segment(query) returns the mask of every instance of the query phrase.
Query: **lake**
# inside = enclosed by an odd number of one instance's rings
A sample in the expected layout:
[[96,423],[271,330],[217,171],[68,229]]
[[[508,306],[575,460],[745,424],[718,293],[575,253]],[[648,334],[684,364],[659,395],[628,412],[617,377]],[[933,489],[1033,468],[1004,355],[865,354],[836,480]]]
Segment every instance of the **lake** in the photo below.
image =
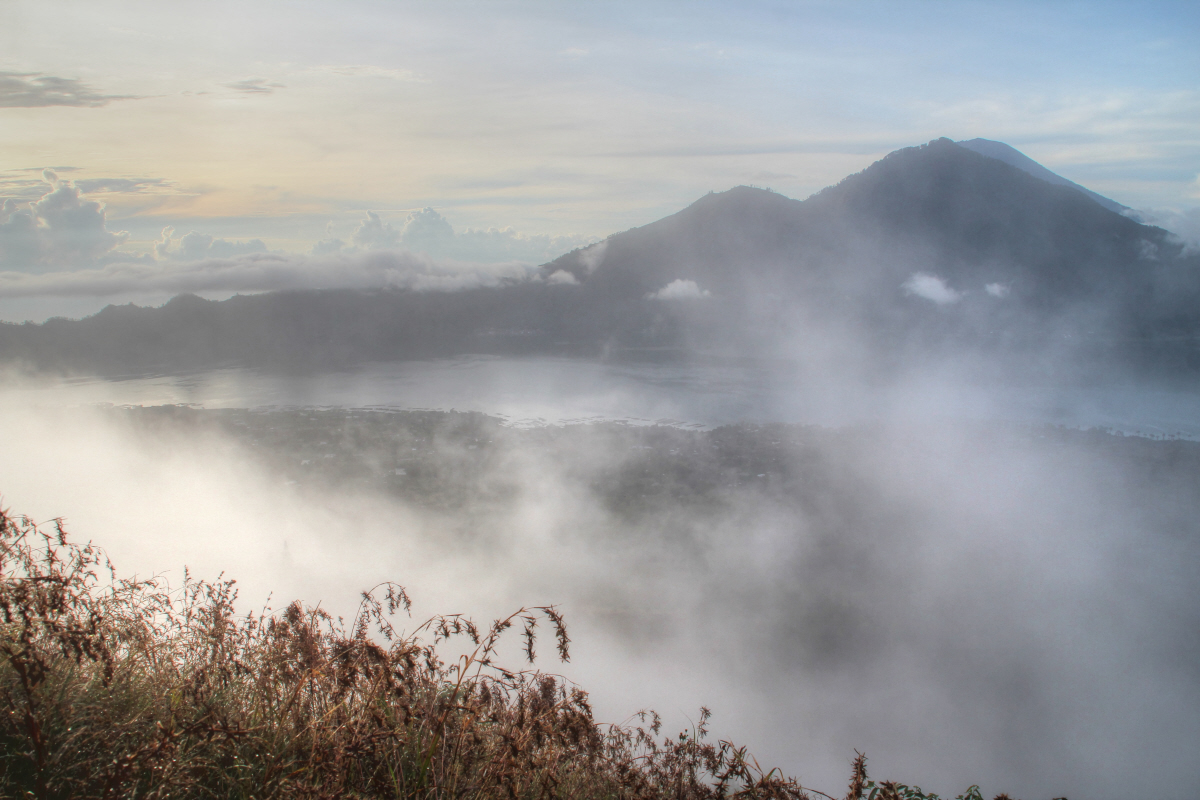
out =
[[1200,393],[1179,388],[1120,383],[1090,386],[986,386],[939,374],[891,385],[828,380],[788,364],[617,362],[568,358],[467,356],[424,361],[374,363],[317,375],[283,375],[238,368],[174,375],[8,382],[7,396],[39,405],[81,405],[103,403],[122,405],[192,404],[209,408],[291,406],[414,408],[478,411],[501,417],[518,426],[609,420],[706,428],[736,422],[781,422],[838,426],[895,419],[925,422],[955,420],[1058,424],[1082,428],[1101,427],[1128,434],[1200,438]]

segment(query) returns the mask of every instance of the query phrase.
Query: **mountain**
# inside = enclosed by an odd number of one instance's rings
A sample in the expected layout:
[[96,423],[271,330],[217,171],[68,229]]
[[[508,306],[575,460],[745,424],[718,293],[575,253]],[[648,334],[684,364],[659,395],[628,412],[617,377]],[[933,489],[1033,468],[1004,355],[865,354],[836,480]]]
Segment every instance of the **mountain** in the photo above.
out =
[[0,358],[48,367],[107,373],[189,369],[232,363],[288,369],[318,369],[360,361],[433,357],[462,353],[666,354],[777,358],[853,365],[868,371],[897,371],[950,359],[993,362],[1047,376],[1134,365],[1167,374],[1200,369],[1200,258],[1189,254],[1165,232],[1118,214],[1078,188],[1043,176],[945,138],[894,153],[802,202],[748,186],[709,194],[676,214],[565,255],[541,267],[541,279],[494,288],[446,292],[384,290],[273,293],[213,302],[183,296],[160,308],[111,307],[86,320],[0,326]]
[[1047,182],[1009,164],[942,139],[894,153],[803,202],[747,187],[707,196],[677,214],[647,226],[610,237],[598,258],[594,249],[569,254],[542,268],[549,274],[568,271],[597,305],[633,304],[677,281],[693,281],[712,309],[683,325],[693,346],[708,347],[735,340],[744,345],[776,343],[786,354],[797,337],[818,338],[849,329],[857,343],[886,360],[933,347],[1044,349],[1048,343],[1089,342],[1096,350],[1128,349],[1129,342],[1155,340],[1160,361],[1166,337],[1194,336],[1199,330],[1200,263],[1162,230],[1143,225],[1106,208],[1073,187]]
[[649,293],[676,279],[690,279],[711,290],[736,296],[764,281],[788,284],[793,291],[823,287],[892,293],[915,270],[939,275],[958,291],[968,293],[1000,281],[1033,303],[1060,304],[1078,296],[1110,297],[1120,284],[1139,281],[1133,266],[1153,249],[1177,254],[1164,233],[1107,210],[1075,191],[1045,182],[994,158],[980,156],[945,139],[897,152],[803,202],[746,186],[706,196],[674,216],[609,238],[599,268],[589,262],[590,251],[575,251],[543,267],[547,273],[566,270],[582,283],[607,294],[624,295]]
[[1056,185],[1068,186],[1077,190],[1111,211],[1122,214],[1129,211],[1128,207],[1100,195],[1056,174],[1014,148],[1004,143],[980,138],[956,142],[960,146],[982,155],[1002,161],[1046,182]]

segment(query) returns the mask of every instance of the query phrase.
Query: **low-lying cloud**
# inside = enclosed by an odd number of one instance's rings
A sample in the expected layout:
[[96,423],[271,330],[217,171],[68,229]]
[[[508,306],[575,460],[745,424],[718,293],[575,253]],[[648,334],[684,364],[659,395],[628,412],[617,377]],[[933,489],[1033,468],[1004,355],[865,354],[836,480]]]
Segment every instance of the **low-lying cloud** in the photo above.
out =
[[609,241],[607,239],[585,248],[580,254],[579,259],[589,275],[593,272],[602,264],[607,252]]
[[962,299],[962,293],[949,287],[942,278],[928,273],[918,272],[912,275],[903,285],[904,290],[910,294],[930,301],[938,305],[951,305]]
[[[439,260],[407,252],[373,252],[311,256],[262,252],[223,258],[209,258],[188,262],[143,260],[109,264],[93,269],[32,274],[23,272],[0,272],[0,297],[88,296],[101,297],[128,294],[200,292],[253,292],[287,290],[400,288],[421,291],[451,291],[535,279],[535,272],[522,263],[476,264]],[[212,248],[216,243],[209,236],[192,240],[197,247]]]
[[[108,230],[104,203],[86,198],[85,192],[143,193],[170,188],[165,179],[103,178],[69,181],[46,169],[38,182],[19,170],[0,183],[5,198],[0,206],[0,297],[89,297],[195,291],[266,291],[291,289],[404,287],[419,290],[447,290],[495,285],[500,281],[536,278],[527,265],[543,263],[587,241],[583,236],[524,235],[510,228],[457,231],[432,207],[412,212],[400,227],[393,224],[369,211],[346,242],[336,238],[319,241],[307,256],[270,251],[263,239],[231,240],[193,229],[180,236],[168,225],[150,253],[138,256],[115,250],[130,234]],[[592,249],[602,256],[603,244]],[[560,274],[552,283],[565,282]]]
[[666,300],[689,299],[698,299],[710,297],[712,292],[701,289],[694,280],[686,279],[675,279],[660,289],[647,295],[647,299]]
[[550,274],[547,278],[547,283],[558,285],[578,285],[579,281],[573,274],[565,270],[559,269]]
[[1157,226],[1167,230],[1184,243],[1184,255],[1200,253],[1200,207],[1179,210],[1169,209],[1145,209],[1127,212],[1128,216],[1144,224]]

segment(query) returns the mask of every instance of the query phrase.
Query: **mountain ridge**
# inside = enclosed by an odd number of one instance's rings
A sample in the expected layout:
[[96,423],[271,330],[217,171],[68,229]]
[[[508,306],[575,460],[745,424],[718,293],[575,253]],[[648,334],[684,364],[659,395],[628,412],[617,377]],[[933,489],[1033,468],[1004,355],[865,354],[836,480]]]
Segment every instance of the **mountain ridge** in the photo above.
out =
[[[1157,249],[1172,250],[1165,232],[1103,208],[1070,187],[1051,185],[1017,168],[941,139],[919,147],[900,150],[802,201],[746,186],[708,195],[679,212],[654,223],[608,237],[603,263],[629,281],[628,294],[648,293],[675,279],[709,279],[725,290],[720,271],[695,264],[698,253],[707,252],[724,266],[751,257],[759,267],[786,260],[799,269],[820,269],[820,257],[845,262],[873,240],[888,239],[893,247],[927,251],[924,269],[983,284],[1016,279],[1015,291],[1033,294],[1046,282],[1038,278],[1057,275],[1058,290],[1084,295],[1097,276],[1111,282],[1124,272],[1116,262],[1136,262],[1145,248],[1136,242],[1147,241]],[[548,274],[562,269],[581,281],[611,282],[615,277],[586,264],[585,249],[558,258],[542,268]],[[631,247],[646,249],[628,264],[615,263],[616,257]],[[1078,272],[1084,262],[1093,269],[1088,277]]]
[[235,297],[223,302],[178,299],[158,309],[111,308],[84,320],[0,326],[0,359],[53,367],[109,372],[194,369],[221,363],[306,370],[359,361],[435,357],[468,353],[557,353],[594,355],[642,350],[795,358],[817,351],[861,362],[868,371],[951,357],[1004,356],[1019,363],[1056,353],[1050,373],[1071,362],[1153,363],[1164,370],[1200,369],[1200,256],[1190,255],[1165,232],[1107,209],[1072,186],[1050,183],[1010,164],[940,139],[893,153],[803,201],[748,186],[706,195],[674,214],[565,255],[540,267],[540,280],[452,292],[420,292],[403,290],[287,292]]

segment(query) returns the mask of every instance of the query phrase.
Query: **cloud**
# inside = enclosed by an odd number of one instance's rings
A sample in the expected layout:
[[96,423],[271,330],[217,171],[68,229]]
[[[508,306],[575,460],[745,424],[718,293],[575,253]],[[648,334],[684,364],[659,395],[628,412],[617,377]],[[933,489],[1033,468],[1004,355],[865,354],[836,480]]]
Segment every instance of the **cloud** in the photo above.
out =
[[435,210],[429,207],[410,213],[405,223],[402,234],[402,241],[407,249],[422,252],[439,252],[454,245],[456,236],[451,224]]
[[958,302],[963,297],[962,293],[951,288],[938,276],[922,272],[916,272],[903,285],[904,290],[908,293],[928,300],[938,305],[948,305]]
[[241,93],[254,94],[269,94],[280,88],[286,88],[286,85],[276,82],[270,82],[265,79],[257,78],[252,78],[225,84],[222,85]]
[[1131,210],[1125,214],[1143,224],[1152,225],[1163,228],[1173,234],[1184,244],[1185,254],[1200,253],[1200,206],[1181,210],[1165,209],[1147,209]]
[[23,202],[9,198],[0,207],[0,267],[12,270],[36,271],[91,265],[122,242],[128,237],[128,233],[107,231],[104,206],[97,202],[85,199],[80,189],[70,181],[61,181],[54,172],[45,169],[42,180],[51,187],[37,201]]
[[[490,286],[535,279],[535,273],[523,264],[475,264],[434,260],[425,256],[402,252],[364,252],[314,256],[262,252],[183,263],[173,260],[111,263],[95,269],[34,274],[19,272],[0,272],[0,297],[102,297],[125,294],[200,292],[251,292],[285,290],[398,288],[422,291],[447,291]],[[200,237],[210,249],[213,243],[210,238]]]
[[[369,211],[351,236],[352,247],[371,250],[378,249],[394,249],[398,247],[403,232],[381,218],[376,212]],[[425,212],[415,212],[420,214]]]
[[547,277],[547,282],[551,284],[560,285],[578,285],[579,281],[572,273],[559,269],[554,272]]
[[20,202],[35,202],[47,194],[47,183],[39,176],[35,178],[21,176],[17,177],[6,177],[0,177],[0,202],[11,199]]
[[710,297],[711,293],[706,290],[702,290],[694,280],[686,279],[677,279],[672,281],[658,291],[647,294],[647,299],[669,300],[682,299],[697,299]]
[[81,107],[102,107],[115,100],[141,99],[132,95],[107,95],[99,93],[77,79],[62,78],[38,73],[25,73],[0,71],[0,107],[39,107],[58,106]]
[[1010,293],[1010,288],[1008,285],[1000,283],[990,283],[985,286],[985,290],[988,295],[1000,299],[1007,297]]
[[354,252],[388,250],[405,250],[458,261],[491,263],[517,261],[532,263],[545,263],[587,242],[587,237],[576,235],[555,236],[522,234],[510,228],[468,229],[457,233],[448,220],[432,207],[410,212],[402,226],[398,227],[385,220],[377,212],[369,211],[351,235],[348,243],[336,238],[321,240],[313,246],[312,255],[320,255],[338,252]]
[[242,255],[268,252],[265,243],[260,239],[238,242],[215,238],[211,235],[192,231],[177,239],[173,238],[174,229],[170,227],[163,228],[161,241],[155,243],[154,251],[157,258],[187,261],[196,261],[208,258],[229,258]]
[[345,249],[347,245],[343,240],[336,238],[321,240],[314,244],[310,253],[315,256],[327,255],[340,252]]
[[589,274],[593,273],[603,262],[608,246],[609,240],[606,240],[596,243],[585,249],[579,254],[579,259]]

